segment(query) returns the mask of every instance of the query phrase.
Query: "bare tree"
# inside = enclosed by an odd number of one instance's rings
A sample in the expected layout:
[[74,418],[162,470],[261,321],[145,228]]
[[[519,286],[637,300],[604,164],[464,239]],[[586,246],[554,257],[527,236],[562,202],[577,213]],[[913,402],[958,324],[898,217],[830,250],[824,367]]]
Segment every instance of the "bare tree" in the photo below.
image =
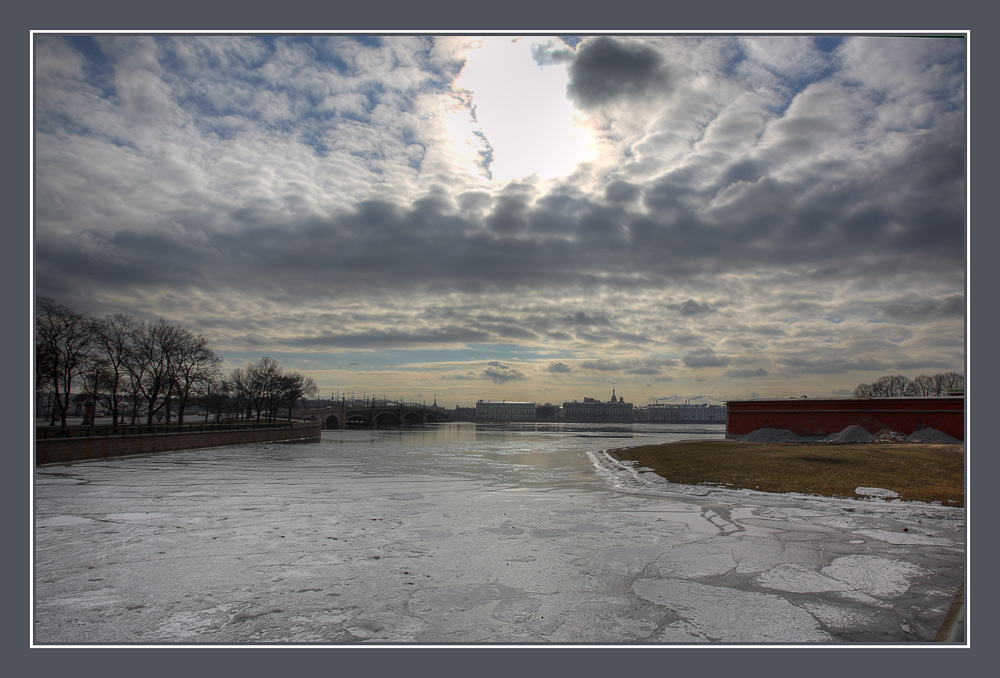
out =
[[912,380],[902,375],[886,376],[881,377],[871,384],[859,384],[853,393],[854,397],[865,398],[872,398],[911,396],[941,396],[948,395],[950,390],[964,387],[964,376],[956,372],[940,373],[933,376],[921,375]]
[[207,385],[213,381],[219,381],[218,368],[220,359],[209,347],[206,339],[181,326],[173,325],[162,319],[154,323],[140,322],[125,314],[110,315],[100,320],[74,312],[51,299],[40,297],[36,303],[36,392],[51,392],[54,397],[53,424],[57,411],[65,427],[74,386],[80,386],[93,397],[95,406],[99,403],[111,412],[113,426],[128,417],[135,423],[140,405],[145,406],[147,425],[162,411],[169,423],[175,399],[180,408],[178,420],[182,424],[184,408],[197,396],[210,390]]
[[871,384],[863,383],[858,385],[855,389],[853,393],[853,397],[858,398],[871,398],[875,397],[873,389]]
[[217,376],[218,366],[221,360],[209,347],[206,339],[181,327],[177,334],[171,366],[171,375],[173,382],[173,389],[178,401],[178,425],[183,424],[184,411],[201,386],[210,383]]
[[905,395],[907,386],[911,380],[902,375],[882,376],[872,384],[874,397],[900,397]]
[[257,423],[266,414],[266,421],[276,422],[279,409],[287,407],[289,411],[288,416],[291,420],[291,410],[299,399],[316,393],[317,387],[312,379],[295,372],[286,372],[277,360],[266,355],[258,361],[232,371],[228,380],[233,399],[240,411],[245,412],[247,420],[255,414]]
[[283,370],[277,360],[268,356],[264,356],[258,362],[248,364],[245,369],[249,382],[249,393],[251,402],[256,413],[256,420],[259,424],[263,412],[268,412],[268,419],[273,419],[280,395],[280,378]]
[[114,314],[97,321],[95,337],[93,375],[95,383],[93,387],[95,402],[99,402],[110,411],[112,418],[112,425],[117,426],[123,417],[123,410],[130,396],[135,396],[133,385],[129,377],[129,364],[134,358],[134,345],[135,337],[140,325],[134,318],[125,314]]
[[955,372],[948,372],[946,373],[938,374],[934,376],[934,381],[937,392],[937,395],[948,395],[952,389],[964,389],[965,384],[965,380],[964,376]]
[[224,413],[232,413],[234,405],[233,392],[230,380],[219,377],[216,369],[216,374],[210,379],[198,386],[196,390],[197,398],[205,408],[205,420],[207,423],[210,413],[214,413],[214,421],[218,422]]
[[261,416],[267,407],[268,395],[275,387],[274,382],[277,376],[278,367],[276,359],[266,357],[255,363],[249,363],[243,368],[235,368],[230,375],[230,381],[232,385],[234,398],[245,419],[256,417],[256,421],[260,422]]
[[92,351],[95,333],[95,324],[92,318],[75,312],[47,297],[41,297],[36,300],[35,341],[36,356],[35,361],[36,389],[40,391],[48,390],[52,393],[54,404],[52,423],[57,413],[62,427],[66,427],[72,389],[75,382],[89,366],[88,359]]
[[249,419],[252,408],[252,403],[250,379],[246,369],[242,368],[236,368],[229,374],[228,384],[235,409],[240,418]]
[[314,395],[317,391],[317,387],[313,379],[296,372],[282,374],[279,379],[280,385],[281,401],[282,405],[288,407],[288,421],[290,422],[292,418],[292,411],[297,401],[305,396]]
[[146,415],[147,425],[152,425],[155,416],[162,410],[169,422],[170,404],[173,396],[175,369],[177,354],[182,333],[181,329],[161,319],[155,323],[143,323],[137,334],[135,348],[136,361],[131,366],[144,403],[147,409]]
[[908,384],[906,395],[920,397],[937,395],[937,391],[933,377],[926,375],[919,375]]

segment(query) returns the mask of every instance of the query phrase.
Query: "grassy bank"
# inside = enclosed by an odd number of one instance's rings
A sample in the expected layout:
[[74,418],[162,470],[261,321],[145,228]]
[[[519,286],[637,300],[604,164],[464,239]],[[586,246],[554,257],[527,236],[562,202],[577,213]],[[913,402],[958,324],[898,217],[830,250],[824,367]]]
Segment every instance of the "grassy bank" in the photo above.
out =
[[608,451],[617,459],[637,462],[638,466],[650,468],[670,482],[685,484],[716,484],[730,487],[780,493],[793,492],[835,497],[858,498],[856,487],[876,487],[895,491],[903,501],[940,502],[948,506],[964,506],[964,445],[952,445],[891,443],[863,444],[791,443],[757,443],[730,441],[691,441],[613,450]]

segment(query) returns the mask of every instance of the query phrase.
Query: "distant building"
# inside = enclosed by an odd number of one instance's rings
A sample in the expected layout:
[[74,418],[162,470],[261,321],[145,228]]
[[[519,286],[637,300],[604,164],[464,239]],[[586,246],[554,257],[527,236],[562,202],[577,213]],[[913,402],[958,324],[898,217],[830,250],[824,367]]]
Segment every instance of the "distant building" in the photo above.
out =
[[583,402],[573,401],[563,403],[563,421],[571,423],[634,423],[633,404],[625,402],[623,397],[617,396],[613,388],[611,401],[604,402],[591,398],[584,398]]
[[36,392],[35,397],[35,416],[40,419],[47,418],[53,415],[55,407],[54,403],[55,395],[53,392]]
[[684,403],[686,404],[655,404],[636,408],[636,421],[643,423],[713,423],[724,424],[727,420],[727,408],[723,405],[695,404]]
[[476,419],[480,421],[536,421],[536,402],[502,401],[489,401],[479,400],[476,404]]
[[476,417],[476,407],[463,407],[457,404],[452,415],[455,421],[473,421]]
[[544,403],[546,404],[536,406],[536,417],[538,421],[549,421],[551,422],[560,421],[562,414],[560,406],[549,403]]

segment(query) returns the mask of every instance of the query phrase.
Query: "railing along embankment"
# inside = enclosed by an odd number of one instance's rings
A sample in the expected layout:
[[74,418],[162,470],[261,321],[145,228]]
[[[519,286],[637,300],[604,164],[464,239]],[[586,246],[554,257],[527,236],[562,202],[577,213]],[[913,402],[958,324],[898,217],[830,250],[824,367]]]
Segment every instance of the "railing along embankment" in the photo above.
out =
[[321,438],[321,422],[293,423],[274,423],[229,422],[218,424],[207,424],[136,426],[73,426],[64,428],[36,427],[35,460],[36,465],[77,461],[196,448],[203,448],[260,442],[317,441]]

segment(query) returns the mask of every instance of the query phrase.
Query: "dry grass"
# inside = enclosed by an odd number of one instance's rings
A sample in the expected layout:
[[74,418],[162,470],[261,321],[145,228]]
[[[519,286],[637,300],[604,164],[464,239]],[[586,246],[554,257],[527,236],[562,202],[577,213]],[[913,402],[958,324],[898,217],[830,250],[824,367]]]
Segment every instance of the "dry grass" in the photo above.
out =
[[858,487],[875,487],[896,491],[902,500],[941,503],[948,506],[964,506],[964,445],[886,443],[850,444],[812,443],[758,443],[731,441],[691,441],[611,450],[611,454],[620,460],[636,461],[638,466],[648,467],[670,482],[685,484],[709,484],[779,493],[793,492],[835,497],[859,498],[854,490]]

